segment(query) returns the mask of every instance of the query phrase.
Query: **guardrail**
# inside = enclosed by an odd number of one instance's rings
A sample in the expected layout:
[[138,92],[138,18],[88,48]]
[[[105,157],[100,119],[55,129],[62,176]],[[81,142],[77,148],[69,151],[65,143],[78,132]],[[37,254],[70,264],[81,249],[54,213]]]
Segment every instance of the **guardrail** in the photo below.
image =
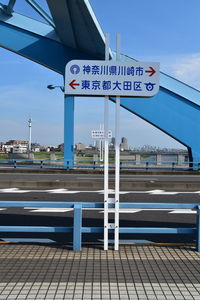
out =
[[[92,233],[104,233],[104,227],[82,227],[82,208],[95,208],[104,209],[104,203],[96,202],[34,202],[12,201],[0,201],[0,207],[34,207],[48,207],[71,208],[74,210],[74,214],[73,227],[68,227],[28,226],[0,226],[0,232],[8,232],[49,233],[73,233],[73,251],[81,251],[82,238],[82,234],[85,233],[91,234]],[[175,227],[177,228],[153,227],[120,227],[119,231],[121,235],[125,233],[166,234],[196,234],[196,249],[199,253],[200,249],[200,203],[130,203],[124,202],[120,204],[120,209],[164,209],[168,210],[177,209],[191,209],[197,211],[196,223],[196,227],[192,228],[183,228]],[[109,204],[109,208],[113,208],[113,204]],[[110,229],[110,233],[114,231],[114,229]]]
[[[155,163],[157,162],[142,161],[136,164],[136,161],[126,161],[122,160],[124,161],[120,161],[120,170],[137,170],[139,169],[148,171],[149,170],[169,170],[173,171],[178,170],[193,170],[200,171],[200,162],[188,162],[166,161],[162,161],[157,164]],[[2,159],[0,162],[0,168],[27,168],[50,169],[72,169],[71,164],[72,166],[72,161],[54,160],[38,160],[16,159],[17,160],[11,159]],[[104,163],[100,161],[86,160],[85,161],[79,160],[75,160],[74,163],[73,169],[92,169],[94,170],[99,169],[103,169]],[[109,169],[114,169],[114,161],[109,161]]]

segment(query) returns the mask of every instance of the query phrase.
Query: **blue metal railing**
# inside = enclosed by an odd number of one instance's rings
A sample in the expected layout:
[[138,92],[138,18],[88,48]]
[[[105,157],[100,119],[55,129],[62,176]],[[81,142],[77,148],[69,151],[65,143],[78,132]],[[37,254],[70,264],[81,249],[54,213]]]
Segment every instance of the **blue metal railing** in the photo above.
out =
[[[13,201],[0,201],[0,207],[28,207],[26,206],[35,207],[45,207],[74,208],[74,218],[72,227],[34,226],[0,226],[0,232],[25,232],[34,233],[38,232],[43,233],[73,233],[73,250],[77,251],[81,251],[82,237],[82,233],[104,233],[104,227],[82,227],[82,208],[97,208],[104,209],[104,203],[96,202],[35,202]],[[120,227],[119,231],[121,235],[122,234],[126,233],[130,233],[161,234],[196,234],[196,247],[197,251],[200,251],[200,203],[130,203],[124,202],[120,204],[120,208],[133,209],[164,209],[168,210],[177,209],[191,209],[197,211],[196,226],[192,228],[183,228],[175,227],[177,228],[155,227]],[[113,204],[109,204],[109,208],[113,208],[115,206]],[[114,231],[114,229],[110,229],[110,233]]]
[[[94,170],[103,169],[104,163],[100,161],[86,160],[85,161],[77,160],[72,163],[71,161],[55,160],[41,160],[15,159],[0,159],[0,168],[27,168],[50,169],[72,169],[72,164],[74,169],[92,169]],[[183,171],[189,170],[193,170],[200,171],[200,162],[182,162],[180,163],[176,161],[162,161],[157,164],[153,161],[144,161],[144,160],[136,164],[136,161],[120,161],[120,169],[123,170],[169,170],[173,171],[178,170]],[[109,168],[114,170],[114,161],[109,161]]]

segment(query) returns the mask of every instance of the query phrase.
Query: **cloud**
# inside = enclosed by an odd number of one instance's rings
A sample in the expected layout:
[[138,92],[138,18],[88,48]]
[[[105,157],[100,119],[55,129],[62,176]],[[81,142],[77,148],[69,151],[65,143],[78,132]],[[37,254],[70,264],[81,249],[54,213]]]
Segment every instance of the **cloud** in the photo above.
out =
[[199,81],[200,75],[200,53],[193,53],[195,54],[190,54],[179,58],[175,64],[173,65],[172,66],[172,71],[175,77],[185,82],[198,89],[200,89],[200,79]]

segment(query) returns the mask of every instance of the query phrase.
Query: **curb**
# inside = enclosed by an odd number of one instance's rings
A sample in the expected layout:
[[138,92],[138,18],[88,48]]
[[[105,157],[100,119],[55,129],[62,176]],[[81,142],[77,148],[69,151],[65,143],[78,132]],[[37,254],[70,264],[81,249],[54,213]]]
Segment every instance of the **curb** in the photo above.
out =
[[[105,170],[101,169],[75,169],[71,170],[57,169],[29,169],[23,168],[25,169],[19,168],[15,168],[17,169],[11,168],[2,168],[4,169],[0,169],[0,173],[7,173],[14,174],[18,173],[37,174],[37,173],[44,174],[103,174]],[[179,175],[200,175],[200,171],[186,170],[187,171],[179,170],[181,171],[175,170],[147,170],[141,169],[139,170],[120,170],[120,174],[127,175]],[[109,174],[113,174],[116,172],[113,170],[109,170]]]
[[[103,181],[23,181],[17,180],[13,181],[7,180],[9,181],[0,181],[0,188],[19,188],[24,189],[22,188],[35,189],[46,189],[61,188],[81,190],[103,190]],[[152,182],[138,182],[129,181],[131,182],[125,181],[126,182],[121,181],[120,186],[120,190],[146,190],[161,189],[173,191],[178,190],[200,190],[200,182]],[[109,183],[109,188],[114,189],[114,183],[113,181]]]

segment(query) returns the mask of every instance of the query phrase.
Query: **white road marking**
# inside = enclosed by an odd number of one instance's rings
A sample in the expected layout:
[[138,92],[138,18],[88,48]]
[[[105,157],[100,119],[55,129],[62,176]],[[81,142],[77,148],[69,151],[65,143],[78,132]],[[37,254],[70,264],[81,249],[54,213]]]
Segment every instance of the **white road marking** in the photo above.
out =
[[30,212],[36,212],[38,213],[43,212],[47,212],[58,213],[56,212],[61,213],[68,212],[74,210],[71,208],[36,208],[38,209],[30,210]]
[[158,193],[155,195],[176,195],[180,193],[176,192],[167,192],[163,191],[162,193]]
[[[128,194],[132,192],[127,191],[121,191],[119,192],[122,196],[122,194]],[[109,192],[110,196],[112,193],[112,195],[116,193],[113,191]],[[104,194],[104,192],[99,192],[99,194]]]
[[[120,209],[119,213],[137,213],[141,212],[150,211],[154,212],[159,211],[168,213],[173,214],[196,214],[196,210],[186,209],[177,209],[173,210],[165,209]],[[44,212],[49,213],[47,212],[54,213],[64,213],[68,212],[73,211],[73,208],[69,208],[61,207],[62,208],[56,207],[38,207],[40,208],[32,207],[24,207],[21,209],[29,210],[29,212],[37,213]],[[103,213],[104,211],[103,212],[102,208],[83,208],[84,211],[99,211],[99,213]],[[111,213],[114,213],[114,209],[109,209],[110,214]],[[6,210],[9,208],[0,208],[0,211]]]
[[8,188],[6,189],[0,189],[0,192],[3,193],[26,193],[31,191],[29,190],[21,190],[17,188]]
[[[96,190],[98,191],[94,191],[97,193],[104,193],[104,190]],[[108,189],[108,193],[113,193],[114,191],[114,189]]]
[[[129,209],[119,209],[119,213],[137,213],[141,211],[143,210],[141,209],[135,209],[137,210]],[[115,209],[109,209],[108,212],[111,213],[115,213]],[[103,213],[105,212],[101,210],[100,212],[99,210],[99,213]]]
[[[136,213],[146,211],[151,211],[153,212],[160,211],[168,213],[172,213],[189,214],[195,214],[196,212],[195,210],[185,209],[178,209],[174,210],[164,209],[120,209],[119,213]],[[25,210],[29,210],[31,212],[66,212],[73,211],[73,208],[53,208],[43,207],[39,208],[31,207],[24,207]],[[83,208],[83,210],[88,211],[99,211],[99,213],[103,213],[104,211],[101,209],[103,208]],[[110,214],[111,213],[114,213],[114,209],[109,209]]]
[[[149,191],[120,191],[120,194],[126,194],[130,193],[139,194],[149,193]],[[96,191],[89,191],[95,193],[104,194],[104,190],[100,190]],[[115,190],[113,189],[109,189],[108,192],[110,194],[115,194]],[[83,192],[89,192],[87,191],[80,191]]]
[[174,210],[168,213],[175,214],[196,214],[197,213],[196,210],[187,209],[183,210],[185,209],[176,209],[178,210]]
[[[73,210],[73,208],[69,208],[61,207],[63,208],[55,207],[49,207],[51,208],[46,207],[42,207],[38,208],[34,207],[25,207],[22,209],[31,210],[38,209],[42,209],[42,210],[47,208],[48,209],[53,209],[51,210],[56,209],[61,209],[65,210],[65,209],[69,210]],[[83,208],[83,210],[102,210],[102,208]]]
[[164,190],[153,190],[145,192],[153,195],[175,195],[179,193],[177,192],[168,192],[167,190],[167,192]]
[[161,211],[168,212],[171,210],[167,209],[142,209],[142,211],[155,211],[153,212],[157,211]]
[[47,193],[50,193],[55,194],[53,193],[58,194],[71,194],[80,193],[80,191],[71,191],[67,189],[55,189],[51,190],[46,190]]
[[[68,194],[87,193],[92,193],[103,194],[104,192],[104,190],[90,191],[77,191],[65,189],[64,188],[60,189],[40,190],[26,190],[15,188],[8,188],[4,189],[0,189],[0,193],[25,193],[40,193],[59,194]],[[122,195],[129,194],[140,194],[159,195],[169,195],[188,194],[196,194],[200,195],[200,191],[172,191],[158,190],[154,189],[156,190],[142,191],[120,191],[121,196]],[[114,195],[115,193],[114,189],[109,189],[109,194]]]

